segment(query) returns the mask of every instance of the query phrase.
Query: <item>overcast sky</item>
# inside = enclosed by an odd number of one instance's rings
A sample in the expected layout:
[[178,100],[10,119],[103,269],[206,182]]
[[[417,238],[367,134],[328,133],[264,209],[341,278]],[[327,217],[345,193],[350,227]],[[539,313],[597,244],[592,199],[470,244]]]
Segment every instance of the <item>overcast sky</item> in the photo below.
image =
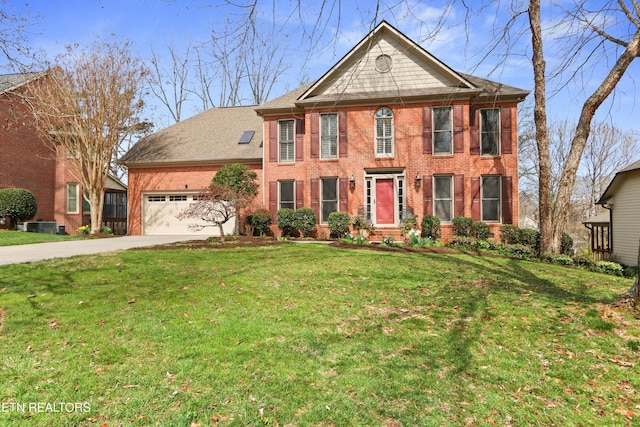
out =
[[[316,0],[302,0],[302,11],[297,9],[298,0],[263,0],[258,15],[258,23],[276,29],[279,43],[287,49],[290,68],[271,94],[271,99],[297,87],[301,80],[314,80],[320,77],[370,31],[374,23],[386,20],[455,70],[529,90],[533,89],[531,65],[527,57],[527,35],[522,38],[521,55],[514,55],[505,60],[494,55],[482,60],[494,23],[511,15],[511,11],[503,10],[468,16],[460,6],[446,9],[446,2],[402,0],[383,2],[376,19],[375,3],[370,0],[327,0],[323,12],[318,9],[322,3]],[[166,45],[183,46],[208,40],[214,28],[221,29],[225,21],[234,21],[244,9],[229,6],[226,1],[164,0],[11,0],[5,6],[10,12],[38,18],[30,29],[30,45],[46,51],[49,58],[62,51],[65,45],[76,43],[89,45],[97,35],[113,33],[133,41],[142,57],[149,58],[151,47],[161,52]],[[640,109],[636,102],[638,92],[633,77],[640,76],[640,60],[636,60],[616,97],[605,106],[598,117],[603,120],[613,120],[620,128],[640,130]],[[562,94],[550,99],[551,118],[577,120],[579,106],[594,87],[605,68],[583,77],[582,81],[569,86]],[[549,67],[562,57],[563,52],[549,48],[546,53]],[[448,18],[443,26],[436,26],[442,16]],[[470,27],[465,27],[461,21],[469,16]],[[235,4],[253,3],[248,0],[235,0]],[[480,0],[469,0],[468,5],[480,4]],[[185,111],[187,116],[195,114],[196,110]],[[310,47],[310,40],[320,41]]]

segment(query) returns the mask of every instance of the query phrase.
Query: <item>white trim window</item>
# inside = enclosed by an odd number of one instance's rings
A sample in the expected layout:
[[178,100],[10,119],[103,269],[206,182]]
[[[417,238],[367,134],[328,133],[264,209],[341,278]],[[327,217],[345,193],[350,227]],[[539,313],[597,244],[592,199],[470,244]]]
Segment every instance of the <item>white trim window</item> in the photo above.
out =
[[500,156],[500,109],[496,108],[489,109],[480,109],[481,121],[481,155],[490,156]]
[[66,183],[66,210],[68,214],[79,214],[79,183]]
[[393,113],[388,107],[382,107],[375,112],[375,128],[376,142],[375,153],[376,157],[392,157],[394,154],[394,131],[393,133],[394,119]]
[[442,222],[448,223],[452,221],[453,215],[453,180],[451,175],[437,175],[433,177],[434,193],[434,212],[435,216],[439,217]]
[[338,179],[335,177],[330,177],[326,178],[321,178],[321,214],[320,223],[327,223],[329,214],[338,211]]
[[320,155],[321,159],[334,159],[338,157],[338,142],[337,113],[324,113],[320,115],[320,131],[321,151]]
[[482,176],[481,189],[481,207],[482,211],[481,216],[483,222],[491,222],[493,223],[500,222],[501,214],[501,176]]
[[449,105],[445,107],[434,107],[432,111],[433,129],[433,153],[436,155],[447,155],[453,153],[452,145],[452,109]]
[[278,208],[281,209],[286,208],[291,209],[295,209],[295,180],[281,180],[283,181],[278,181],[279,185],[278,200]]
[[279,162],[284,163],[290,163],[295,161],[295,121],[293,120],[279,120],[279,132],[278,134],[279,138],[278,144],[279,150]]

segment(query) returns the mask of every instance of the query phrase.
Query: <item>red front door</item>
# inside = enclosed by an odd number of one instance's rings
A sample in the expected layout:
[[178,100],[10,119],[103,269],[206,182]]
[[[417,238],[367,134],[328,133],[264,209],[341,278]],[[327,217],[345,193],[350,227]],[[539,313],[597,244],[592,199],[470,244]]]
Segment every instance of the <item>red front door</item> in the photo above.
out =
[[391,224],[395,224],[394,211],[395,198],[394,197],[394,180],[392,179],[378,179],[375,181],[376,201],[376,223],[382,225]]

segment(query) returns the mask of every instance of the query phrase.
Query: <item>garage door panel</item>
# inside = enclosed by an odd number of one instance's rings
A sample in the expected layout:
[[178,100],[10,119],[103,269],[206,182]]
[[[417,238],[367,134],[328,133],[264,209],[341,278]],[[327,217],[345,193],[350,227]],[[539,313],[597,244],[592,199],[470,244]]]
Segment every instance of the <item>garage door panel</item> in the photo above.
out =
[[[186,235],[191,234],[219,236],[219,231],[218,227],[196,219],[178,219],[177,216],[193,202],[193,195],[145,195],[143,205],[143,234],[148,235]],[[235,226],[235,218],[232,218],[223,225],[225,234],[233,234]],[[201,229],[192,227],[193,224],[207,226]]]

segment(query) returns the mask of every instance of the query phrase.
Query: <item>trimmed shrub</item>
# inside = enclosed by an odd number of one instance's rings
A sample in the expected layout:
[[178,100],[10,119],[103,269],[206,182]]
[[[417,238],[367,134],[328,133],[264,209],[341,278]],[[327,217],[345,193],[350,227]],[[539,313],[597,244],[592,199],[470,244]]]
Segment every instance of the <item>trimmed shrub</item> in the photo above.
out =
[[540,234],[537,230],[531,229],[522,229],[522,228],[518,230],[518,244],[526,245],[532,248],[537,251],[539,251],[540,245]]
[[272,216],[271,211],[263,208],[257,210],[247,217],[247,221],[250,225],[254,227],[254,232],[257,232],[261,237],[269,233],[272,222]]
[[331,232],[336,234],[339,238],[345,235],[346,232],[348,232],[350,224],[350,217],[348,213],[344,212],[333,212],[329,214],[327,219],[328,225]]
[[569,234],[565,233],[563,233],[561,237],[561,248],[560,250],[561,254],[566,255],[572,256],[574,253],[574,244],[573,240]]
[[452,228],[452,232],[454,236],[466,237],[470,237],[471,233],[471,228],[473,223],[472,219],[462,216],[458,216],[453,218],[452,224],[453,224]]
[[483,222],[472,222],[469,232],[471,237],[481,240],[487,240],[491,234],[489,226]]
[[317,223],[315,211],[310,208],[300,208],[295,211],[294,226],[304,237],[308,237],[312,235],[316,230],[316,223]]
[[18,221],[25,221],[33,218],[37,211],[37,203],[35,197],[32,192],[26,189],[18,188],[7,188],[0,190],[0,217],[8,217],[10,220],[10,228],[15,229]]
[[501,242],[507,244],[522,244],[519,240],[519,229],[517,226],[510,224],[505,224],[501,226]]
[[435,241],[440,238],[440,221],[439,217],[432,215],[425,215],[422,219],[421,226],[422,232],[421,236]]
[[291,237],[296,229],[295,226],[295,210],[288,208],[283,208],[277,211],[277,215],[278,223],[278,227],[281,231],[284,237]]

